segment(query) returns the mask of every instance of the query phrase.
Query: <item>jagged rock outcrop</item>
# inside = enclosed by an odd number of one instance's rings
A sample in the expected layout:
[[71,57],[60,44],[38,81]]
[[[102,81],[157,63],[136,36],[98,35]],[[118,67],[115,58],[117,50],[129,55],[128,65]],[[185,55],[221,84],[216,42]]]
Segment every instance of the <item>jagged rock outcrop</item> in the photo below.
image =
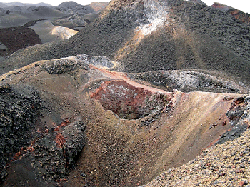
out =
[[227,113],[227,115],[230,120],[230,122],[233,127],[230,131],[228,131],[223,134],[222,135],[220,139],[216,144],[221,144],[226,142],[227,141],[231,141],[241,136],[242,132],[247,131],[245,130],[249,128],[249,124],[246,122],[248,122],[250,118],[249,109],[250,107],[249,96],[245,97],[241,97],[234,100],[230,109]]
[[6,176],[6,167],[10,164],[11,160],[14,160],[18,158],[15,154],[19,152],[23,147],[28,147],[32,138],[32,131],[34,131],[34,124],[37,119],[39,115],[39,111],[41,106],[41,101],[38,92],[31,87],[23,86],[14,87],[6,84],[0,86],[0,111],[1,115],[0,120],[0,181],[1,183]]
[[85,145],[85,138],[84,134],[85,126],[83,122],[79,119],[71,123],[67,120],[61,123],[59,127],[47,129],[45,133],[40,133],[40,137],[38,134],[33,144],[34,153],[30,153],[28,156],[32,158],[31,165],[35,170],[37,172],[37,176],[46,181],[56,181],[69,175],[70,170],[75,164],[80,153]]

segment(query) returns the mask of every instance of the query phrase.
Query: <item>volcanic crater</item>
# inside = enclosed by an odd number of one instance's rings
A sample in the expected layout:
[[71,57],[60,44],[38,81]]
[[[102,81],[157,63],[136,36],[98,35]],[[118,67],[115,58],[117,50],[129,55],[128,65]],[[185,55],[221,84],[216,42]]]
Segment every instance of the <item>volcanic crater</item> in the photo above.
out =
[[[79,186],[87,185],[92,186],[132,186],[145,184],[163,171],[171,167],[181,165],[194,158],[205,148],[231,128],[226,114],[229,109],[234,98],[242,97],[242,94],[232,93],[216,93],[196,91],[186,93],[178,91],[168,92],[142,80],[146,84],[141,84],[139,80],[130,79],[127,74],[99,68],[78,59],[71,58],[37,62],[1,76],[2,85],[11,84],[14,88],[16,84],[28,85],[34,89],[39,96],[41,105],[39,114],[30,133],[30,145],[26,152],[20,151],[21,157],[10,163],[11,167],[7,168],[8,175],[3,185],[20,185],[28,181],[31,186],[47,183],[52,185]],[[26,174],[21,180],[14,174],[17,169]],[[32,179],[34,173],[38,178],[38,182]],[[31,163],[31,167],[24,167],[26,163]]]
[[154,93],[148,90],[143,88],[139,88],[132,85],[123,80],[113,80],[111,81],[107,81],[103,82],[99,88],[95,92],[91,94],[91,97],[98,100],[101,103],[105,110],[111,110],[121,118],[128,119],[137,119],[142,118],[151,114],[166,111],[167,106],[172,99],[164,95],[159,93]]

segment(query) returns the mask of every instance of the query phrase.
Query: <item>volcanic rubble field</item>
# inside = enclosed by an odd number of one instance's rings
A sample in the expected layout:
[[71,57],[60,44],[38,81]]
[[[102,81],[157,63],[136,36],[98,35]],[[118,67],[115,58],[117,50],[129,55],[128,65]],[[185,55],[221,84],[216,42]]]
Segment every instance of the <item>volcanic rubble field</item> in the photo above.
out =
[[[222,135],[221,142],[238,137],[248,128],[248,123],[241,120],[247,117],[245,113],[249,99],[242,94],[234,93],[221,93],[204,92],[198,91],[210,86],[227,88],[229,92],[233,90],[244,92],[242,88],[234,86],[234,82],[225,82],[218,78],[216,84],[203,84],[202,88],[197,87],[196,91],[186,93],[179,91],[169,92],[142,79],[132,79],[128,77],[141,77],[140,73],[128,75],[124,73],[108,70],[104,65],[115,63],[110,61],[105,57],[92,57],[85,55],[80,55],[63,59],[39,61],[1,76],[1,122],[1,167],[1,180],[3,180],[3,186],[85,186],[132,186],[146,184],[163,171],[173,167],[177,167],[193,159],[203,151],[203,155],[207,152],[203,149],[210,146]],[[191,72],[197,75],[196,79],[182,79],[183,89],[192,82],[211,82],[211,76],[198,72]],[[177,72],[160,72],[163,76],[177,73]],[[172,81],[176,80],[173,75]],[[98,67],[92,64],[99,64]],[[164,78],[169,81],[169,77]]]

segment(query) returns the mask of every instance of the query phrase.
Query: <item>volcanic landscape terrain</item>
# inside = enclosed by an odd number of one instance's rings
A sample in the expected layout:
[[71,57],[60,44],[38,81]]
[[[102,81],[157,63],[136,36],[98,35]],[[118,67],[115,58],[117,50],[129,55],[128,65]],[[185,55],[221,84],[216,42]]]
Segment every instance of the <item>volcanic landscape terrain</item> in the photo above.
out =
[[[247,186],[250,182],[249,122],[250,118],[249,74],[250,70],[250,34],[249,15],[227,6],[216,3],[210,7],[200,1],[168,0],[112,0],[109,4],[95,3],[85,6],[72,2],[63,3],[57,7],[46,6],[22,7],[19,16],[31,10],[36,12],[37,18],[33,20],[26,20],[23,25],[13,25],[0,30],[0,43],[7,47],[1,51],[0,104],[0,186],[163,186]],[[17,29],[22,29],[30,33],[22,37],[33,41],[21,40],[26,45],[11,47],[1,34],[14,32],[15,37],[26,33]],[[63,35],[60,31],[61,39],[56,39],[48,35],[56,26],[76,33]],[[44,11],[54,15],[49,18],[41,16]],[[11,10],[6,16],[12,15]]]

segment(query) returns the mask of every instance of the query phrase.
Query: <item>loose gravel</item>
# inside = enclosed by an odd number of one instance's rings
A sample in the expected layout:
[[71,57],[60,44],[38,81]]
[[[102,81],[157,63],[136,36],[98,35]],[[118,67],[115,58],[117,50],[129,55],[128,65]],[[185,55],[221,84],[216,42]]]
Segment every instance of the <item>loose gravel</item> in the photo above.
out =
[[195,159],[182,166],[178,168],[171,168],[159,176],[143,187],[162,186],[250,186],[250,180],[249,178],[250,174],[250,167],[249,169],[250,161],[250,144],[249,140],[250,136],[250,131],[248,128],[242,135],[242,136],[232,141],[228,141],[222,144],[218,144],[203,151],[202,154]]

